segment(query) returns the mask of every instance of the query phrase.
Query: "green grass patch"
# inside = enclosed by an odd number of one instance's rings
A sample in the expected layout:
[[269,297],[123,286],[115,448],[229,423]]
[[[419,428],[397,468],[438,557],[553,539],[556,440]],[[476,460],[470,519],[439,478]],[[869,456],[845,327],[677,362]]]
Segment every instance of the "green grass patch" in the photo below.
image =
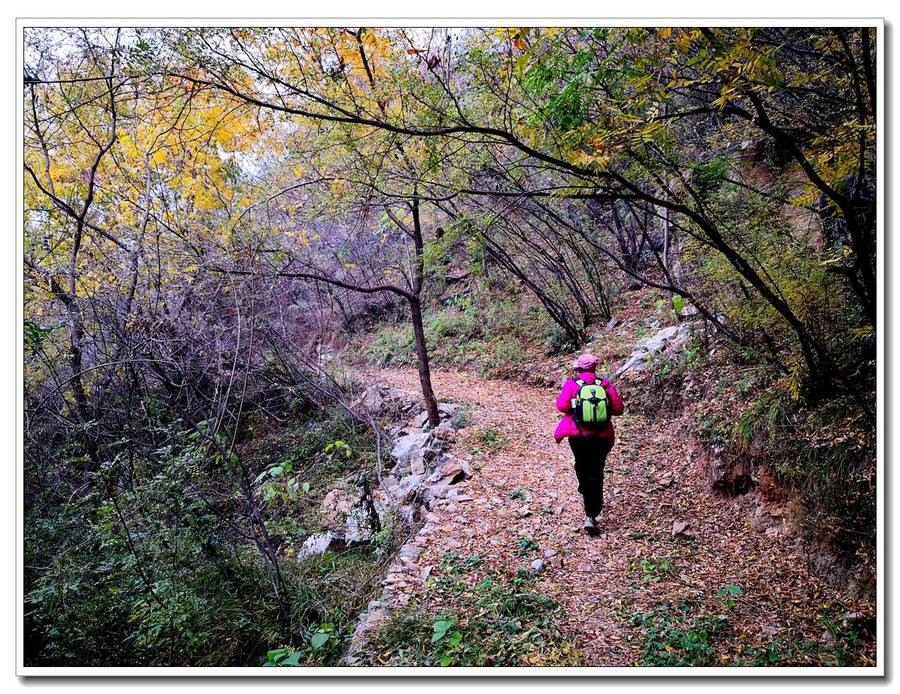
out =
[[631,563],[628,569],[629,573],[639,573],[643,583],[654,582],[659,582],[667,579],[674,575],[675,569],[674,561],[670,557],[662,556],[649,556],[647,557],[642,557]]
[[717,644],[728,639],[732,631],[728,616],[720,614],[710,615],[700,613],[688,603],[681,603],[676,606],[666,603],[646,612],[634,612],[629,622],[640,632],[642,653],[638,664],[645,666],[707,666],[720,665]]
[[[369,643],[375,664],[399,666],[574,666],[583,664],[583,658],[574,645],[564,638],[557,625],[561,609],[559,604],[538,592],[534,577],[518,576],[512,579],[492,571],[485,572],[480,561],[446,554],[441,566],[441,574],[432,585],[443,596],[451,588],[453,606],[432,613],[417,604],[391,616]],[[477,582],[471,575],[476,568],[479,572]]]
[[486,449],[495,451],[504,448],[510,441],[509,437],[505,432],[489,427],[484,427],[477,432],[474,439],[485,447]]
[[636,664],[643,666],[689,667],[706,666],[850,666],[862,664],[864,640],[858,629],[831,608],[822,608],[816,618],[828,638],[818,642],[798,634],[777,636],[766,641],[763,645],[749,644],[741,628],[746,626],[732,610],[743,595],[743,589],[736,585],[728,585],[717,590],[714,598],[706,605],[686,600],[677,603],[667,602],[645,612],[633,612],[626,621],[638,634],[641,654]]

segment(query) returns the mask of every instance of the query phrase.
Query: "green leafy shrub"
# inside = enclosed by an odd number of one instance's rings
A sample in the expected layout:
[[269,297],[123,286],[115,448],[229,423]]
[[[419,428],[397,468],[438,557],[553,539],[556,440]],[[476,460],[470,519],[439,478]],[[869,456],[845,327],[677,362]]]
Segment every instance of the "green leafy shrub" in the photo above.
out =
[[[134,486],[78,496],[70,503],[29,509],[25,545],[29,570],[26,576],[26,661],[35,665],[247,666],[264,663],[336,665],[365,605],[379,589],[383,571],[400,541],[389,520],[374,543],[298,562],[291,557],[308,535],[319,530],[318,517],[322,496],[341,480],[372,468],[374,441],[368,429],[341,415],[316,413],[316,418],[249,439],[242,453],[276,550],[286,590],[288,617],[282,615],[274,592],[270,566],[263,562],[244,515],[239,500],[211,501],[226,470],[203,454],[196,432],[175,433],[152,459],[134,459],[129,470]],[[117,466],[99,474],[120,475]]]
[[433,582],[443,596],[449,582],[457,588],[456,608],[432,615],[416,605],[393,614],[370,640],[375,664],[399,666],[514,666],[525,665],[566,666],[583,664],[582,657],[575,647],[565,639],[556,624],[561,608],[552,600],[536,592],[532,576],[517,584],[492,571],[471,586],[464,578],[479,566],[453,555],[446,558],[441,567],[442,575]]
[[365,346],[363,352],[365,359],[370,363],[380,365],[394,364],[399,365],[408,365],[414,363],[415,355],[415,346],[412,328],[393,325],[388,325],[380,330],[372,341]]
[[629,566],[628,572],[642,572],[642,583],[653,582],[658,582],[671,577],[674,573],[674,563],[671,558],[664,556],[649,556],[641,558]]
[[631,624],[639,628],[642,636],[642,655],[639,664],[649,666],[705,666],[720,665],[716,647],[718,643],[727,639],[731,633],[729,618],[724,615],[710,615],[698,614],[687,602],[676,606],[665,604],[646,612],[635,612],[631,618]]
[[509,442],[509,436],[505,433],[491,427],[485,427],[477,432],[475,439],[485,447],[490,450],[499,450],[505,447]]
[[858,655],[863,636],[857,628],[840,615],[838,611],[829,607],[823,607],[816,617],[830,638],[825,643],[804,637],[799,634],[792,638],[780,636],[773,639],[762,647],[747,647],[734,660],[734,665],[771,666],[822,666],[845,667],[859,665]]

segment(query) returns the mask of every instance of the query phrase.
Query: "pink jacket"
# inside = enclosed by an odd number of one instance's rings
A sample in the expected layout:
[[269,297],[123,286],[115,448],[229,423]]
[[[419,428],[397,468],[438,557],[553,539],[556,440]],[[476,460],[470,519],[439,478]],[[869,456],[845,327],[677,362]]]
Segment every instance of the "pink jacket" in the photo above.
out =
[[[566,437],[595,437],[608,439],[610,443],[614,441],[614,429],[611,420],[599,427],[585,428],[579,429],[576,424],[571,413],[571,402],[577,395],[579,388],[574,379],[569,378],[564,384],[561,392],[556,401],[556,408],[564,415],[557,425],[554,436],[558,444]],[[616,389],[605,377],[600,383],[608,395],[611,415],[622,415],[624,411],[624,404]],[[596,381],[596,375],[592,372],[581,372],[578,377],[590,385]]]

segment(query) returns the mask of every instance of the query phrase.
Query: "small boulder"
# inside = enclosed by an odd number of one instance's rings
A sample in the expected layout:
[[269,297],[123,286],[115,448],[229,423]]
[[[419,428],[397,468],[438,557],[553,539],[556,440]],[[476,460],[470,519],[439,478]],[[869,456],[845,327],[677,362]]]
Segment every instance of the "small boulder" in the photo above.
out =
[[456,484],[470,478],[471,474],[469,466],[466,461],[451,455],[447,455],[443,461],[428,480],[432,482],[437,482],[445,479],[449,485]]
[[330,531],[309,536],[297,553],[296,558],[299,561],[311,556],[318,556],[324,554],[330,547],[336,538]]
[[361,504],[357,504],[346,517],[346,524],[345,541],[350,542],[361,543],[368,542],[374,538],[377,532],[376,524],[371,512]]
[[381,394],[381,389],[377,386],[369,386],[356,400],[351,403],[352,408],[358,410],[365,410],[371,412],[376,412],[380,410],[383,404],[384,400]]
[[399,557],[415,561],[423,551],[422,548],[411,544],[405,544],[401,549],[399,553]]
[[409,467],[411,475],[424,475],[426,470],[425,459],[425,451],[422,449],[414,449],[411,453],[409,459]]
[[364,410],[381,416],[408,412],[420,403],[420,398],[415,393],[383,384],[372,384],[355,400],[351,404],[352,409]]
[[[377,531],[377,527],[384,510],[382,502],[377,499],[371,499],[367,502],[363,497],[361,489],[336,488],[327,493],[322,502],[323,525],[336,537],[342,538],[348,542],[366,542],[372,539]],[[378,521],[373,517],[378,515]]]
[[409,527],[413,525],[417,522],[418,514],[418,506],[402,505],[397,508],[404,524]]
[[435,438],[441,441],[451,442],[456,439],[456,433],[450,421],[445,419],[441,423],[440,425],[432,430],[432,433]]
[[685,302],[684,306],[680,312],[680,316],[685,317],[691,317],[695,316],[699,314],[699,310],[696,306],[689,302]]
[[395,504],[402,504],[407,503],[413,499],[418,491],[422,488],[423,484],[424,476],[420,474],[414,474],[401,479],[397,487],[395,494]]
[[408,466],[412,455],[414,451],[426,448],[431,439],[431,434],[423,432],[414,432],[401,437],[396,441],[390,455],[397,461],[397,467],[402,469]]
[[673,538],[687,538],[692,536],[690,529],[690,523],[685,521],[674,521],[672,529],[672,534]]
[[648,368],[655,354],[664,350],[669,351],[674,351],[680,348],[688,339],[691,329],[686,325],[677,325],[663,328],[649,338],[645,340],[632,352],[624,365],[616,373],[617,377],[630,370],[641,371]]
[[461,405],[449,403],[440,403],[438,406],[439,413],[442,418],[449,418],[453,416],[459,409]]
[[433,502],[437,500],[446,498],[450,487],[449,483],[445,479],[431,484],[425,491],[423,497],[428,504],[429,508],[433,507]]
[[423,412],[411,419],[409,426],[413,428],[423,429],[428,421],[428,417],[427,412]]
[[534,572],[539,574],[543,572],[545,568],[545,563],[542,559],[537,559],[531,562],[531,567]]
[[321,504],[326,526],[333,530],[337,530],[343,526],[344,520],[351,511],[356,500],[352,494],[346,489],[333,489],[326,494]]

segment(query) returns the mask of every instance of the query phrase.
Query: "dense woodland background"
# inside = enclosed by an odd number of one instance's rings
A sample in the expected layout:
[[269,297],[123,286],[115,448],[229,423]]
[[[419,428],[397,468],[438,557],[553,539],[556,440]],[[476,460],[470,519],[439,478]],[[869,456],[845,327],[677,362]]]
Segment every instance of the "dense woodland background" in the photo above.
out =
[[[703,410],[687,431],[734,470],[727,494],[744,493],[763,479],[800,503],[800,538],[830,553],[843,568],[830,579],[871,596],[875,581],[876,63],[874,30],[853,28],[123,29],[25,29],[24,146],[25,208],[25,661],[32,666],[338,664],[356,621],[410,528],[401,518],[386,522],[374,539],[300,562],[294,555],[321,523],[321,500],[332,487],[351,481],[377,487],[382,465],[383,421],[351,405],[376,369],[414,367],[429,421],[437,425],[441,392],[432,385],[431,367],[548,385],[559,383],[570,355],[626,310],[677,325],[691,309],[703,326],[682,361],[658,365],[640,406],[667,417],[686,381],[708,381]],[[857,663],[858,636],[843,632],[838,660],[797,650],[766,663]],[[397,653],[405,631],[385,634]]]

